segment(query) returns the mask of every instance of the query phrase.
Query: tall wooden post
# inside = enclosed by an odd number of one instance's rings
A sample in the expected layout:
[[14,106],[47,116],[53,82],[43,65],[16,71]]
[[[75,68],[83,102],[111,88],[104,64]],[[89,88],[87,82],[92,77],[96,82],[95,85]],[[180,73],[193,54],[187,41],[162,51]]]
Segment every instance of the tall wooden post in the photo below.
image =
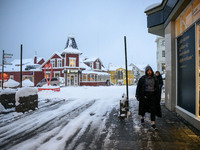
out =
[[22,53],[23,45],[21,43],[21,47],[20,58],[20,87],[22,87]]
[[126,73],[126,93],[127,99],[126,103],[127,111],[129,111],[129,101],[128,103],[129,99],[128,88],[128,75],[127,62],[127,53],[126,40],[126,36],[124,36],[124,40],[125,50],[125,59]]
[[2,62],[2,88],[3,90],[4,77],[4,51],[3,49]]

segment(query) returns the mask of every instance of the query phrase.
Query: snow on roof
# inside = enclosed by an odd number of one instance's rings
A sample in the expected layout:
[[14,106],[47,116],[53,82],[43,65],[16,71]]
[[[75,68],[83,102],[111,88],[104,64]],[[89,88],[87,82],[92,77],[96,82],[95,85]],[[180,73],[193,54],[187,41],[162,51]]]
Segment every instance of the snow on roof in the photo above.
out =
[[[115,71],[120,68],[126,69],[125,68],[124,66],[115,66],[112,64],[110,64],[108,68],[108,71]],[[128,66],[128,70],[132,70],[132,67],[130,66]]]
[[52,57],[48,57],[50,58],[44,62],[40,67],[41,68],[52,58],[55,54],[59,56],[61,58],[62,58],[61,54],[59,52],[55,51],[51,56]]
[[64,49],[62,53],[62,54],[65,53],[78,54],[82,54],[82,52],[78,50],[71,47],[67,47],[69,48]]
[[22,86],[25,87],[33,87],[34,85],[35,84],[28,79],[26,79],[22,81]]
[[84,70],[83,69],[82,74],[91,74],[104,75],[111,75],[109,73],[103,72],[98,72],[90,70]]
[[93,62],[97,60],[98,59],[100,58],[97,57],[93,57],[95,58],[88,58],[85,60],[83,61],[86,62]]
[[139,70],[144,71],[147,65],[148,64],[133,64],[132,62],[131,67],[133,65],[139,69]]
[[150,10],[154,8],[159,6],[159,4],[160,6],[162,2],[158,2],[160,3],[156,3],[149,5],[150,6],[146,7],[145,12]]
[[[35,70],[33,71],[40,70],[39,67],[41,66],[38,64],[34,64],[34,59],[32,58],[26,58],[28,59],[23,59],[22,62],[22,71],[26,71],[25,68],[26,70],[27,66],[33,66],[28,70]],[[12,61],[11,64],[13,65],[5,65],[4,70],[5,72],[16,71],[20,71],[20,59],[16,59]],[[1,69],[3,68],[1,67],[0,67]]]
[[79,60],[79,67],[81,68],[85,68],[87,70],[91,70],[91,68],[85,64],[81,58]]
[[19,86],[19,82],[16,81],[12,79],[9,79],[8,81],[4,83],[4,87],[11,87],[9,88],[18,87]]
[[37,59],[37,63],[43,59],[45,58],[43,57],[38,57]]

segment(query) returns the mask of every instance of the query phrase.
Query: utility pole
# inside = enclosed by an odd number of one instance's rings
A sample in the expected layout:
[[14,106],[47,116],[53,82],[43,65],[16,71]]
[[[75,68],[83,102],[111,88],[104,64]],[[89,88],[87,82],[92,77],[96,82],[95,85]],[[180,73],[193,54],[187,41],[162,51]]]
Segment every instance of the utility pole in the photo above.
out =
[[127,53],[126,40],[126,36],[124,36],[124,40],[125,50],[125,59],[126,73],[126,94],[127,98],[126,96],[127,100],[125,104],[128,112],[129,110],[129,100],[128,87],[128,75],[127,62]]
[[21,47],[20,60],[20,86],[22,89],[22,51],[23,45],[21,43]]
[[3,90],[4,77],[4,51],[3,49],[2,62],[2,88]]

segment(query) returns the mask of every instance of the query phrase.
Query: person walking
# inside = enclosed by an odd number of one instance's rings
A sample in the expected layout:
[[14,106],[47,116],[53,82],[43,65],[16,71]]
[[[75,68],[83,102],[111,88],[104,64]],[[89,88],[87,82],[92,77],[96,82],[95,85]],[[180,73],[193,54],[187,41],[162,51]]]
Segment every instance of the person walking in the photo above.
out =
[[159,71],[156,71],[155,74],[156,79],[157,77],[159,88],[159,92],[158,90],[159,94],[159,97],[158,98],[160,103],[161,99],[161,95],[162,91],[163,81],[162,77]]
[[139,102],[139,110],[138,114],[141,115],[141,123],[144,123],[144,117],[146,112],[152,113],[151,114],[150,116],[151,120],[151,126],[156,130],[157,130],[155,122],[156,116],[161,117],[161,110],[157,109],[158,99],[158,92],[159,88],[158,85],[158,81],[154,75],[154,73],[151,67],[149,66],[147,66],[145,70],[145,75],[140,78],[138,84],[137,83],[136,94],[136,98]]

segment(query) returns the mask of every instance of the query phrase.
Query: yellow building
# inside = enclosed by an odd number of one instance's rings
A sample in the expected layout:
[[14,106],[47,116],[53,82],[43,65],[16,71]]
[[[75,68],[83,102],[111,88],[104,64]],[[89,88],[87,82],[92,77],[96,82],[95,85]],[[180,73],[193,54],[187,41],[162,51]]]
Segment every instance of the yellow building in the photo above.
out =
[[[118,67],[111,65],[110,64],[107,72],[111,74],[111,83],[115,84],[116,85],[126,85],[126,72],[124,67]],[[128,69],[128,85],[133,85],[134,83],[134,73],[131,66],[129,66]]]

